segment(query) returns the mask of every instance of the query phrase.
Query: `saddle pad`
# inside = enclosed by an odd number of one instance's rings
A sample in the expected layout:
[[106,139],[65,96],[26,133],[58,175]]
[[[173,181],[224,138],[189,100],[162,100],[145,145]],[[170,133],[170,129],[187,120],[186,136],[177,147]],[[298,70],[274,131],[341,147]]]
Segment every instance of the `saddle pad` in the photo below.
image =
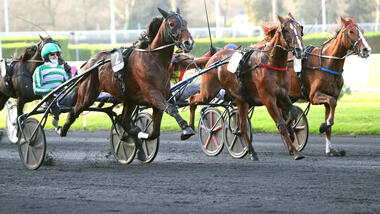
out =
[[114,49],[111,53],[111,60],[112,70],[115,72],[117,72],[123,69],[124,67],[124,61],[122,51],[119,49]]
[[227,68],[228,71],[232,73],[235,73],[236,72],[239,65],[239,63],[243,57],[243,53],[242,55],[239,51],[236,51],[232,56],[230,60],[229,61]]

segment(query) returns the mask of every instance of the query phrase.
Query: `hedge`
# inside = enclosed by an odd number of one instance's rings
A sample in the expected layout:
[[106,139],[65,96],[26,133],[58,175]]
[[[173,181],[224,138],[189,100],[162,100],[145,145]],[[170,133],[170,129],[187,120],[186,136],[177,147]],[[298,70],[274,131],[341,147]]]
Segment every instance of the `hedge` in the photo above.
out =
[[[12,37],[3,37],[1,38],[2,48],[2,52],[3,58],[8,58],[12,57],[15,52],[17,51],[17,55],[21,54],[27,47],[37,44],[40,40],[40,36],[16,36]],[[53,39],[59,42],[60,45],[62,49],[62,53],[64,57],[69,56],[68,45],[69,41],[68,37],[64,36],[54,36]]]
[[[66,61],[76,61],[76,49],[78,46],[79,60],[87,60],[93,56],[96,53],[103,50],[108,50],[113,48],[123,46],[121,45],[116,46],[106,45],[99,45],[81,44],[77,46],[75,45],[68,45],[68,37],[54,37],[55,40],[59,41],[62,47],[64,56]],[[16,37],[8,38],[6,37],[1,39],[3,43],[2,48],[4,58],[11,57],[17,49],[18,54],[22,52],[26,47],[35,44],[40,40],[38,36],[34,37]],[[218,48],[223,48],[226,44],[231,43],[247,48],[252,44],[257,43],[263,39],[259,37],[248,37],[246,38],[231,38],[213,39],[213,45]],[[315,33],[306,35],[303,38],[304,45],[306,46],[311,44],[315,46],[321,46],[332,34]],[[200,39],[195,39],[195,45],[191,53],[193,55],[197,57],[202,55],[208,51],[210,46],[210,42],[208,38],[202,38]],[[372,49],[372,53],[380,53],[380,32],[369,32],[365,34],[367,40]],[[126,47],[130,45],[122,45]]]

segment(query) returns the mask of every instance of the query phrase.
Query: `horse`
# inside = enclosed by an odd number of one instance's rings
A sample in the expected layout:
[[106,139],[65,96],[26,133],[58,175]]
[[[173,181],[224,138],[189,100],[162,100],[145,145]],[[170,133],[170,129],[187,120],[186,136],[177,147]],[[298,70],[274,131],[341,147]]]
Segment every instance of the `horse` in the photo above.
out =
[[[63,127],[59,127],[57,131],[60,136],[66,136],[68,129],[82,111],[92,105],[101,91],[108,92],[123,103],[123,108],[121,116],[121,123],[128,134],[135,137],[140,130],[133,124],[131,124],[131,117],[137,106],[148,106],[153,108],[153,130],[148,135],[147,139],[155,139],[159,137],[161,120],[164,111],[175,118],[182,130],[181,140],[184,140],[195,134],[184,119],[183,120],[175,106],[167,101],[170,94],[170,76],[169,67],[173,54],[175,46],[187,53],[192,50],[194,42],[192,37],[187,28],[187,21],[181,17],[179,9],[175,12],[168,12],[158,8],[162,16],[153,18],[144,37],[140,37],[140,41],[129,57],[123,60],[128,70],[120,83],[124,84],[126,89],[124,93],[118,79],[114,77],[113,71],[109,62],[97,68],[90,73],[86,79],[79,84],[76,104],[69,113],[66,122]],[[111,51],[103,51],[94,55],[81,70],[86,70],[102,59],[110,59]]]
[[[285,139],[289,152],[295,160],[302,159],[304,156],[295,149],[289,136],[288,124],[292,115],[287,115],[293,105],[288,97],[289,79],[286,69],[288,52],[292,51],[296,57],[300,59],[303,55],[304,47],[302,40],[302,27],[294,18],[290,12],[287,17],[283,18],[278,15],[279,25],[272,30],[273,36],[269,41],[257,48],[253,48],[244,55],[240,74],[237,75],[227,70],[227,64],[202,75],[200,93],[192,96],[190,99],[190,120],[189,125],[194,128],[194,115],[197,105],[202,104],[207,104],[218,92],[222,87],[233,97],[239,112],[238,121],[239,135],[242,136],[251,160],[258,160],[257,152],[255,152],[247,134],[247,121],[248,111],[250,106],[258,106],[265,105],[270,115],[274,121],[280,133]],[[232,56],[237,51],[229,50],[221,50],[211,57],[207,64],[207,66],[217,61],[224,60]]]
[[[23,109],[26,103],[42,98],[41,96],[33,93],[33,81],[32,77],[34,72],[37,67],[43,64],[43,60],[41,57],[41,51],[43,47],[46,43],[54,43],[59,45],[60,44],[49,36],[45,37],[45,38],[40,35],[40,41],[35,45],[26,48],[24,52],[19,56],[14,56],[11,60],[11,66],[13,67],[13,71],[11,75],[10,85],[8,87],[3,76],[0,77],[0,111],[3,109],[5,104],[8,99],[12,97],[17,99],[17,116],[23,115]],[[2,63],[6,63],[5,61]]]
[[172,58],[171,63],[169,67],[169,71],[171,72],[172,78],[176,78],[176,72],[178,71],[182,72],[180,74],[179,80],[181,80],[184,73],[184,71],[191,69],[195,69],[199,70],[204,68],[210,58],[211,57],[204,57],[204,56],[196,58],[190,56],[185,54],[179,53],[175,53]]
[[308,57],[302,61],[302,71],[297,75],[293,68],[293,61],[289,61],[288,67],[290,73],[291,87],[289,91],[289,96],[293,103],[300,99],[307,100],[314,105],[325,105],[325,122],[320,125],[320,133],[325,132],[326,148],[326,156],[345,156],[345,150],[338,150],[332,147],[331,140],[331,128],[334,123],[334,116],[338,98],[344,83],[343,76],[342,77],[344,63],[349,50],[363,58],[367,58],[371,54],[371,49],[363,35],[362,29],[354,22],[353,18],[345,19],[341,17],[338,21],[339,28],[333,37],[325,42],[321,47],[317,47],[306,53]]

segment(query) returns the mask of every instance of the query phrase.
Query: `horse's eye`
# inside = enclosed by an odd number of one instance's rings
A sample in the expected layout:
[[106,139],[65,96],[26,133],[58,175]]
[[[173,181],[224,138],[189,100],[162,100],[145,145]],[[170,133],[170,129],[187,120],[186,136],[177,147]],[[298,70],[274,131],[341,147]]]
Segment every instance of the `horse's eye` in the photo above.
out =
[[169,24],[170,27],[174,27],[175,25],[173,22]]
[[354,33],[352,30],[348,31],[352,34]]

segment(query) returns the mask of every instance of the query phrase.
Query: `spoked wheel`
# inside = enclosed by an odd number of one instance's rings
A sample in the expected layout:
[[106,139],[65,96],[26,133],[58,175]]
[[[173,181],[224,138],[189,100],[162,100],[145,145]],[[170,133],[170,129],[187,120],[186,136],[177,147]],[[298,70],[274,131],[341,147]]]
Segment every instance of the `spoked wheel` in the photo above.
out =
[[17,107],[11,99],[9,99],[6,103],[7,112],[6,122],[6,126],[7,134],[9,141],[13,143],[17,143],[18,141],[17,132],[18,128],[17,123]]
[[199,141],[202,150],[206,155],[210,156],[214,156],[219,155],[223,148],[223,138],[224,120],[221,113],[218,109],[212,107],[208,107],[202,114],[202,118],[199,119],[198,129]]
[[[45,156],[46,150],[46,139],[44,131],[40,125],[38,125],[39,121],[33,118],[27,118],[22,125],[22,130],[25,135],[25,139],[21,132],[20,140],[18,143],[18,148],[20,157],[23,162],[24,166],[29,169],[34,170],[38,169],[42,164]],[[35,135],[33,134],[36,129]]]
[[[295,117],[291,122],[291,126],[293,131],[294,132],[289,134],[293,134],[294,137],[293,144],[297,151],[302,151],[305,147],[307,143],[309,134],[309,130],[308,121],[306,115],[304,115],[302,109],[295,105],[293,109],[292,107],[292,112]],[[282,135],[281,134],[281,137],[286,147],[286,143]]]
[[[159,138],[155,138],[157,139],[147,140],[141,140],[142,144],[138,151],[137,159],[145,163],[149,163],[153,161],[157,154],[159,147]],[[152,117],[149,113],[145,112],[140,112],[137,117],[136,120],[136,126],[140,128],[144,133],[151,133],[153,130],[153,126]]]
[[[238,132],[238,111],[237,109],[233,109],[230,114],[230,117],[226,119],[225,123],[224,136],[224,142],[231,156],[235,158],[243,158],[247,153],[248,149],[245,144],[243,138]],[[247,124],[248,122],[247,130],[249,141],[250,143],[252,140],[252,132],[251,123],[249,119],[247,117]]]
[[110,141],[112,152],[115,158],[119,163],[124,164],[128,164],[132,162],[135,156],[137,150],[133,138],[129,135],[128,135],[122,126],[119,122],[119,117],[117,117],[115,121],[115,125],[112,125],[111,129],[110,140]]

